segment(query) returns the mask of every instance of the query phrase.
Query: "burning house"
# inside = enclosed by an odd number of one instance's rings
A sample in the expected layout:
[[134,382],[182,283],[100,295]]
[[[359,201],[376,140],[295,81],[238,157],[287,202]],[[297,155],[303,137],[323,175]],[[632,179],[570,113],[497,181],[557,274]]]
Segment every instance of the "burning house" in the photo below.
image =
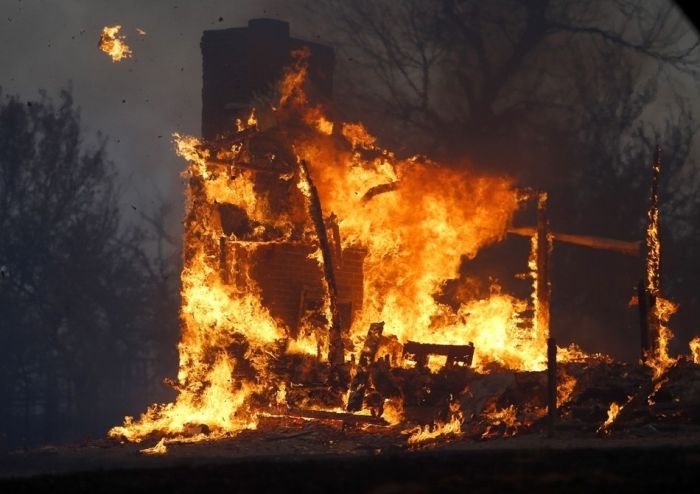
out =
[[[477,437],[514,434],[518,429],[541,428],[548,410],[551,427],[558,412],[608,430],[614,419],[607,408],[630,395],[652,399],[668,381],[661,378],[673,363],[662,344],[643,341],[654,376],[649,390],[640,385],[649,377],[646,369],[630,370],[601,355],[587,355],[576,347],[557,348],[549,333],[549,255],[555,240],[637,254],[639,244],[552,232],[546,218],[546,194],[516,188],[508,177],[487,176],[441,164],[421,156],[401,157],[381,147],[360,122],[342,122],[332,107],[333,49],[291,37],[285,22],[257,19],[246,27],[204,32],[203,41],[202,137],[175,135],[177,153],[187,159],[187,199],[183,255],[180,360],[174,403],[152,406],[137,421],[128,416],[124,424],[109,431],[112,437],[139,442],[150,437],[170,440],[212,439],[274,424],[311,420],[390,427],[409,432],[410,444],[449,434],[468,433]],[[456,278],[462,258],[474,258],[482,247],[504,240],[509,232],[532,238],[529,271],[533,295],[528,301],[504,292],[497,281],[467,284],[449,303],[437,297],[447,280]],[[648,249],[657,260],[649,265],[649,283],[640,300],[655,329],[651,339],[664,341],[663,323],[669,314],[658,295],[657,204],[647,238]],[[536,228],[515,228],[515,212],[534,200],[537,210]],[[625,382],[602,392],[601,376],[613,374]]]
[[[305,48],[309,50],[307,78],[310,101],[327,106],[332,102],[332,81],[334,65],[334,51],[329,47],[290,38],[288,23],[267,19],[250,20],[248,27],[205,32],[202,39],[203,71],[202,137],[211,142],[230,133],[232,123],[238,118],[247,118],[256,97],[261,98],[274,94],[275,86],[283,75],[283,68],[292,63],[291,53]],[[237,242],[249,236],[255,225],[243,209],[229,202],[221,202],[218,211],[223,235],[220,256],[223,276],[227,282],[236,283],[236,268],[241,262],[256,266],[251,274],[260,291],[262,302],[273,318],[282,322],[296,339],[309,312],[323,305],[325,293],[322,269],[311,256],[318,246],[301,238],[305,213],[300,213],[293,228],[297,231],[287,239],[260,245],[251,252],[252,258],[238,258],[246,255]],[[348,331],[354,315],[362,308],[363,292],[362,264],[366,250],[353,247],[343,248],[335,216],[329,216],[326,220],[329,235],[341,328]],[[279,168],[270,170],[268,156],[280,155],[276,163],[282,163],[284,149],[280,147],[275,132],[255,133],[243,142],[252,160],[248,166],[255,170],[255,194],[266,197],[271,207],[270,215],[279,216],[286,214],[295,207],[287,182],[280,180]],[[287,165],[295,158],[287,156]]]

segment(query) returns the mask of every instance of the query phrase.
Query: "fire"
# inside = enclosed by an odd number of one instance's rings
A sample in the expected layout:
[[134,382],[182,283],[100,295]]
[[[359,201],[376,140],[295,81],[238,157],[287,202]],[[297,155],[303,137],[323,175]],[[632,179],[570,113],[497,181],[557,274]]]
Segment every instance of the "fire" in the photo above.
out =
[[513,405],[511,405],[502,409],[496,409],[495,405],[492,405],[489,409],[483,412],[483,416],[487,419],[489,424],[486,430],[481,436],[483,439],[494,436],[496,427],[502,426],[504,429],[502,433],[503,437],[513,436],[517,433],[518,429],[522,425],[518,417],[518,409]]
[[407,442],[412,445],[432,440],[450,435],[458,436],[462,434],[461,429],[463,422],[463,417],[454,416],[450,421],[445,423],[441,422],[437,422],[431,426],[418,427],[409,431],[409,435]]
[[394,399],[389,399],[385,402],[384,407],[384,412],[382,416],[388,423],[392,425],[397,425],[404,421],[403,406],[403,402],[399,397]]
[[696,364],[700,364],[700,336],[695,336],[689,343],[692,361]]
[[558,376],[557,397],[557,408],[568,402],[573,394],[577,383],[577,379],[569,374],[565,372],[560,372]]
[[[289,195],[289,207],[281,211],[268,194],[258,192],[255,169],[274,166],[274,155],[267,164],[250,163],[239,142],[215,150],[195,137],[174,134],[176,152],[190,163],[184,175],[188,182],[185,221],[181,319],[182,323],[175,402],[152,406],[137,420],[127,416],[123,425],[111,429],[110,436],[138,442],[154,435],[176,439],[218,438],[256,427],[260,414],[270,415],[269,408],[285,406],[292,390],[270,370],[273,363],[286,354],[318,355],[320,362],[333,353],[328,337],[338,316],[332,298],[334,288],[326,275],[321,312],[326,321],[302,319],[295,333],[269,313],[254,275],[258,251],[267,247],[292,242],[316,245],[310,256],[326,274],[332,270],[323,251],[318,222],[312,221],[316,189],[325,215],[334,214],[342,247],[364,249],[364,300],[340,349],[341,363],[360,353],[370,323],[384,321],[384,337],[395,341],[465,345],[472,341],[476,349],[472,366],[481,373],[493,364],[516,370],[542,370],[545,366],[548,319],[536,311],[536,322],[522,319],[530,304],[505,293],[495,281],[487,292],[460,300],[456,308],[435,300],[447,280],[458,277],[462,259],[473,259],[482,247],[502,240],[522,199],[508,177],[486,176],[417,156],[402,158],[379,146],[376,139],[361,123],[333,123],[321,106],[310,106],[303,89],[308,51],[297,51],[295,65],[287,70],[279,86],[279,100],[275,107],[257,110],[271,112],[284,132],[288,169],[278,177]],[[449,420],[409,431],[411,444],[450,434],[460,434],[464,416],[452,403]],[[249,223],[248,233],[238,236],[225,230],[219,208],[228,205]],[[520,424],[513,406],[486,415],[514,434]],[[384,407],[387,421],[398,424],[403,417],[401,400],[388,399]],[[238,133],[258,131],[256,111],[235,123]],[[562,402],[569,398],[576,380],[567,377],[561,391]],[[342,412],[340,406],[309,403],[309,407]],[[436,371],[444,361],[431,364]]]
[[126,43],[126,36],[118,34],[121,28],[121,25],[116,25],[114,26],[105,26],[102,31],[101,37],[98,45],[100,49],[111,57],[113,62],[118,62],[125,58],[132,57],[132,51]]
[[413,429],[408,430],[403,432],[410,435],[407,440],[408,444],[413,445],[449,436],[457,437],[462,435],[462,426],[464,422],[464,416],[457,401],[452,401],[449,406],[450,414],[450,419],[446,422],[437,421],[432,425],[427,425],[423,427],[419,426]]
[[604,432],[602,433],[607,433],[608,429],[612,425],[619,414],[623,406],[615,402],[612,402],[607,412],[607,418],[605,422],[601,426],[598,430],[599,433]]
[[649,307],[648,323],[652,340],[651,350],[645,356],[645,363],[653,370],[653,380],[657,381],[671,366],[675,365],[678,359],[670,357],[668,350],[669,341],[673,338],[673,334],[668,325],[669,318],[679,309],[677,305],[661,296],[661,243],[659,235],[660,214],[658,184],[661,167],[660,149],[657,145],[655,161],[652,165],[652,176],[651,199],[648,215],[648,224],[646,232],[646,246],[647,250],[646,263],[646,292],[648,297]]
[[150,448],[141,449],[140,452],[147,455],[161,455],[167,453],[167,447],[165,443],[165,438],[161,438],[161,439],[157,444]]
[[669,355],[669,342],[674,336],[667,324],[668,320],[677,310],[678,306],[672,302],[659,296],[656,300],[655,311],[657,315],[658,333],[658,338],[656,346],[647,357],[646,363],[653,371],[653,379],[657,380],[671,367],[677,363],[678,359],[674,358]]

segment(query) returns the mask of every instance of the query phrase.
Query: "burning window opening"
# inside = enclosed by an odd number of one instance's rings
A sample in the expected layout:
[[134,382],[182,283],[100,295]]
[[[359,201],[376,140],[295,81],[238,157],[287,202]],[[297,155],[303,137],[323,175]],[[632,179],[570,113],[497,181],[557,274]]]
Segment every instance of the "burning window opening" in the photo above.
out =
[[[295,49],[292,61],[277,86],[277,97],[228,122],[231,132],[220,135],[203,122],[204,139],[174,134],[177,153],[186,159],[187,198],[183,255],[180,360],[174,402],[150,407],[138,420],[128,417],[108,435],[133,442],[160,439],[143,454],[164,454],[170,441],[195,441],[220,438],[280,422],[317,420],[361,427],[398,427],[406,433],[409,445],[463,434],[467,427],[474,437],[510,436],[527,429],[539,430],[548,412],[553,425],[557,413],[571,414],[583,365],[614,365],[607,356],[587,355],[577,347],[557,348],[549,333],[549,258],[556,240],[638,256],[640,244],[552,232],[547,221],[547,194],[518,191],[508,178],[481,176],[469,171],[458,171],[419,156],[404,159],[381,147],[361,123],[340,123],[309,94],[311,49]],[[505,294],[495,281],[486,295],[461,300],[456,310],[434,299],[445,281],[457,275],[462,256],[474,258],[481,248],[502,240],[510,233],[531,237],[530,271],[533,283],[532,301]],[[649,313],[660,322],[673,312],[658,297],[658,195],[655,191],[647,240],[650,280],[643,289],[655,295]],[[537,227],[515,229],[512,216],[528,201],[536,201]],[[658,356],[668,356],[665,344],[671,332],[661,326],[653,341],[658,341]],[[668,360],[646,359],[654,371],[654,382],[670,368]],[[489,386],[501,387],[501,399],[494,401]],[[507,371],[514,381],[502,381],[496,371]],[[602,429],[607,430],[616,416],[610,413]],[[542,383],[546,367],[549,371],[549,385]]]

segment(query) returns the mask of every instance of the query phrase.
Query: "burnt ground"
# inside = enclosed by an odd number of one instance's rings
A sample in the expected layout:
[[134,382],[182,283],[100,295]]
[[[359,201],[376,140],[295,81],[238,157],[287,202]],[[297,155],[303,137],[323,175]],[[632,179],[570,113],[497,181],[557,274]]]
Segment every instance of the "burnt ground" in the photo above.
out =
[[700,481],[700,429],[665,431],[644,429],[607,438],[585,437],[561,430],[554,439],[535,434],[484,441],[466,438],[409,449],[403,436],[397,433],[343,432],[337,429],[310,424],[303,429],[269,432],[246,432],[236,438],[198,444],[170,444],[166,455],[145,456],[138,449],[149,445],[116,444],[105,440],[55,447],[49,446],[27,451],[18,451],[0,456],[0,493],[65,492],[124,493],[128,492],[171,493],[220,491],[233,492],[323,492],[419,493],[432,492],[569,492],[616,491],[697,492]]

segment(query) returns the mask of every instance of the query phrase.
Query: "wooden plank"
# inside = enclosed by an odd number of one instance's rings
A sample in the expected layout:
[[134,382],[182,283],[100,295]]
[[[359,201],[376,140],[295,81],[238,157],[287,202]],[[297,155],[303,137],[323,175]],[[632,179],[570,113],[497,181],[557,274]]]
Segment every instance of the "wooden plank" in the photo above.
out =
[[340,421],[349,424],[357,424],[364,423],[385,426],[390,425],[386,421],[380,418],[367,415],[357,415],[352,413],[342,412],[333,412],[329,411],[291,408],[287,412],[287,416],[326,421]]
[[470,343],[466,345],[459,345],[424,343],[409,341],[404,344],[403,349],[404,355],[410,354],[416,357],[418,367],[426,364],[428,355],[443,355],[448,357],[448,364],[453,365],[458,361],[463,362],[466,366],[471,366],[474,353],[474,345]]
[[[557,241],[596,249],[613,251],[621,254],[638,257],[641,255],[641,241],[624,241],[600,237],[556,232],[549,232],[553,239]],[[536,229],[531,227],[513,227],[508,230],[508,233],[521,236],[532,237],[536,235]]]
[[374,362],[379,345],[383,330],[384,322],[371,323],[359,358],[357,371],[350,385],[348,402],[347,407],[347,411],[359,411],[362,407],[366,389],[369,378],[370,366]]
[[547,367],[548,387],[547,399],[548,417],[548,433],[550,437],[554,435],[555,427],[558,418],[557,399],[557,362],[556,358],[557,354],[557,348],[555,339],[550,337],[547,341]]

